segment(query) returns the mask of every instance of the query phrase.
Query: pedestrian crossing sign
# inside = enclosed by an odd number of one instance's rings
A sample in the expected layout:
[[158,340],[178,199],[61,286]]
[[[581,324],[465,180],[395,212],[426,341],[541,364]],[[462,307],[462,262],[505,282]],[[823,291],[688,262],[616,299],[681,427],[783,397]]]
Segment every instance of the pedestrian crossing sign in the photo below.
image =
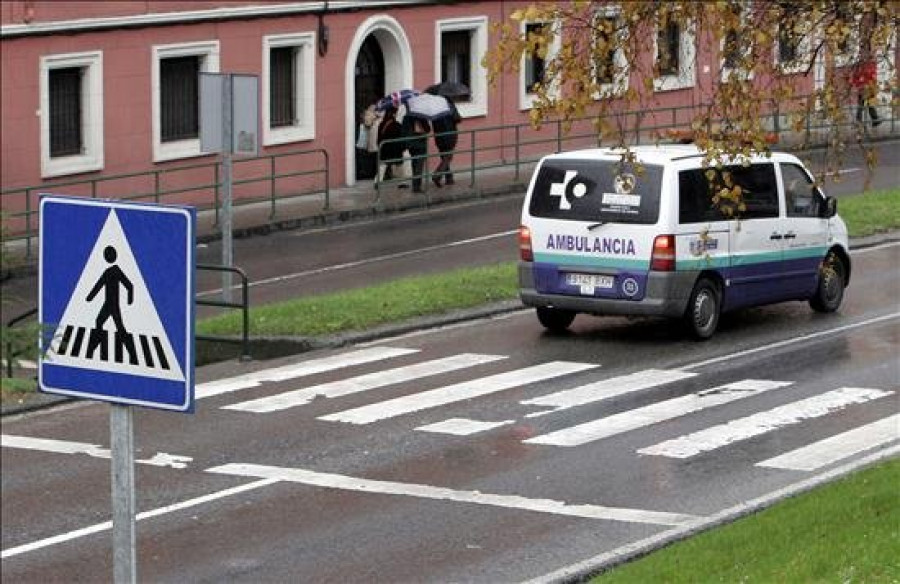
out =
[[38,381],[43,392],[192,413],[194,397],[194,295],[196,211],[192,208],[46,195],[40,201],[39,318],[42,327]]

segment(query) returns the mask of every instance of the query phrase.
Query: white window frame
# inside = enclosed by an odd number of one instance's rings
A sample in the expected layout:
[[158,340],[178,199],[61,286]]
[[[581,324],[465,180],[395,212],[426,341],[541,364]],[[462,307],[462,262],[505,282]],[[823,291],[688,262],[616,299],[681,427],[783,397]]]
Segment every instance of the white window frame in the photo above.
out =
[[[520,67],[519,84],[519,106],[520,110],[528,110],[532,109],[536,98],[536,94],[528,91],[526,80],[526,68],[529,58],[523,55]],[[558,54],[561,44],[560,35],[556,34],[548,48],[548,52],[544,62],[548,63],[554,59]],[[548,91],[548,95],[553,98],[559,97],[559,79],[553,79]],[[554,23],[550,22],[532,21],[526,22],[524,21],[520,23],[520,34],[524,35],[528,25],[539,24],[552,26]]]
[[[103,51],[86,52],[41,56],[40,61],[40,129],[41,177],[46,178],[100,170],[104,167]],[[84,71],[81,84],[82,105],[81,120],[82,153],[68,156],[50,157],[50,111],[49,74],[52,69],[79,67]]]
[[[315,88],[316,84],[315,59],[316,36],[313,31],[303,33],[263,36],[262,53],[262,101],[263,145],[268,146],[315,139]],[[295,110],[297,118],[295,125],[275,128],[271,127],[270,109],[271,97],[270,72],[270,60],[271,48],[294,47],[297,51],[296,64]]]
[[461,117],[466,118],[487,115],[488,99],[488,90],[487,71],[481,63],[482,56],[486,54],[488,46],[488,19],[486,15],[481,17],[440,20],[435,22],[435,70],[434,79],[435,83],[441,82],[442,41],[442,33],[465,30],[472,31],[470,50],[470,81],[471,101],[456,103],[457,108]]
[[[696,28],[693,20],[680,25],[679,36],[679,53],[678,74],[662,75],[654,79],[654,91],[661,92],[691,88],[696,85]],[[655,29],[657,33],[654,38],[653,55],[658,56],[659,22]]]
[[160,61],[167,58],[194,56],[201,57],[200,72],[219,73],[219,40],[165,45],[153,45],[151,53],[152,134],[153,146],[153,161],[158,162],[207,155],[201,151],[199,138],[181,140],[163,143],[161,139]]
[[[625,94],[629,88],[630,78],[630,69],[623,50],[620,48],[615,51],[613,58],[617,71],[612,82],[599,84],[599,91],[595,92],[593,97],[595,101],[606,99],[619,97]],[[594,14],[594,18],[601,19],[610,19],[621,20],[621,10],[617,7],[609,7],[599,10]],[[596,71],[592,71],[592,74],[596,80]],[[620,38],[623,33],[619,31]]]

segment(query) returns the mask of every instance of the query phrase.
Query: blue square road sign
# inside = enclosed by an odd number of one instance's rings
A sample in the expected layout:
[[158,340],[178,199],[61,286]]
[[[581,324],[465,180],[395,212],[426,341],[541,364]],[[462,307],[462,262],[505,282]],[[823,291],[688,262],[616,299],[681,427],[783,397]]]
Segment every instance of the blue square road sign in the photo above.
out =
[[193,208],[45,195],[40,202],[39,316],[42,327],[38,385],[43,392],[186,412],[194,411],[194,296],[196,212]]

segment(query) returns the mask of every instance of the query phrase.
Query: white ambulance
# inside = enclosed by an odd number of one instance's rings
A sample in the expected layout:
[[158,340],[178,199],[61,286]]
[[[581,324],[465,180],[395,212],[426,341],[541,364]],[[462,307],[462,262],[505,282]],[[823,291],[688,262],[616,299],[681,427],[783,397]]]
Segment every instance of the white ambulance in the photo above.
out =
[[[704,165],[702,152],[692,145],[634,147],[626,162],[620,150],[594,149],[560,153],[542,158],[534,173],[524,202],[519,235],[519,288],[524,305],[535,307],[540,323],[553,332],[567,329],[578,312],[596,315],[658,315],[683,319],[693,337],[706,340],[714,334],[722,311],[792,300],[806,300],[815,311],[832,312],[839,308],[851,271],[847,229],[837,212],[836,200],[823,194],[798,158],[784,153],[753,157],[736,164],[711,168]],[[740,207],[713,200],[724,190],[740,194]]]

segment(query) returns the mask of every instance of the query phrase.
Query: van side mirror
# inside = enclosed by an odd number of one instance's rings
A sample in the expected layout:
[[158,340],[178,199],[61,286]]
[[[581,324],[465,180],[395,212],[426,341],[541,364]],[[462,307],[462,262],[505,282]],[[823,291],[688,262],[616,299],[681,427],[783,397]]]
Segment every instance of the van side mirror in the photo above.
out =
[[837,199],[828,195],[825,199],[824,204],[822,208],[821,217],[826,218],[830,218],[834,217],[837,213]]

